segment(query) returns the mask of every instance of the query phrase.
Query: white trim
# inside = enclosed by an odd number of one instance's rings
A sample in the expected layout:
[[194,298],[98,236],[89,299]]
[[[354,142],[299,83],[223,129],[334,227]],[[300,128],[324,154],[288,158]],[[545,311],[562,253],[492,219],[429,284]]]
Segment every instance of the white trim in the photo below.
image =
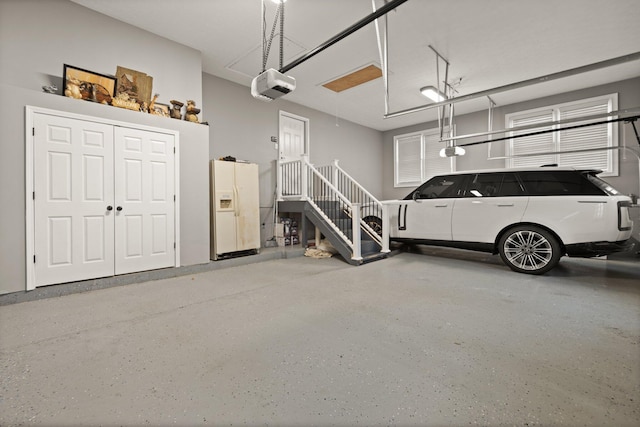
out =
[[35,250],[35,238],[34,234],[35,222],[34,202],[33,198],[34,186],[34,136],[32,130],[34,126],[33,122],[34,114],[40,110],[36,107],[26,106],[25,129],[25,191],[26,211],[25,215],[26,239],[25,245],[26,249],[25,255],[26,269],[26,291],[35,290],[35,264],[33,261]]
[[175,149],[174,164],[174,191],[175,195],[174,212],[174,229],[175,251],[174,267],[179,267],[181,264],[180,224],[180,199],[180,134],[177,130],[174,134],[174,145]]
[[34,222],[35,218],[35,203],[32,195],[35,190],[34,171],[33,165],[34,161],[34,148],[33,123],[35,114],[42,114],[100,123],[120,127],[131,128],[172,135],[174,139],[175,152],[174,165],[174,188],[176,199],[174,206],[174,222],[175,232],[174,236],[176,245],[174,255],[174,267],[180,267],[180,190],[179,145],[179,131],[174,130],[103,118],[26,105],[25,110],[25,179],[26,213],[25,217],[26,235],[26,261],[26,291],[35,290],[35,266],[33,259],[35,248]]

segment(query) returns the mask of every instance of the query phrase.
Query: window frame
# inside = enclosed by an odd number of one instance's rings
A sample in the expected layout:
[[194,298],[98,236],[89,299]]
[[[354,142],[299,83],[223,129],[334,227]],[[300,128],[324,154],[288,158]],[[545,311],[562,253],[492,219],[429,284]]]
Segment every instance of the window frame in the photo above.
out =
[[[507,129],[513,127],[513,121],[529,119],[549,113],[551,122],[561,120],[560,115],[571,109],[587,108],[597,105],[607,104],[607,112],[617,111],[618,107],[618,93],[609,94],[531,109],[509,113],[505,115],[505,124]],[[605,177],[609,176],[619,176],[619,156],[615,148],[619,146],[618,129],[617,123],[611,122],[607,124],[607,150],[605,150],[607,167],[600,175]],[[585,153],[563,153],[562,146],[561,131],[556,131],[544,135],[549,135],[551,151],[557,154],[540,154],[550,160],[540,160],[540,164],[555,163],[561,166],[573,166],[570,161]],[[518,164],[517,159],[537,158],[538,156],[514,157],[514,143],[522,142],[523,138],[509,138],[505,144],[505,168],[529,167],[533,165],[529,164]],[[552,129],[559,129],[560,125],[552,125]],[[530,129],[521,132],[526,133],[537,129]],[[509,132],[508,136],[513,136],[515,132]],[[575,122],[571,124],[579,124],[582,122]],[[562,156],[564,160],[560,161]]]
[[[399,135],[395,135],[393,140],[394,158],[394,188],[416,187],[420,185],[435,176],[449,174],[456,171],[456,161],[455,157],[441,158],[442,162],[449,161],[448,168],[439,169],[430,171],[427,164],[429,160],[439,156],[439,152],[446,144],[439,141],[440,128],[433,128]],[[401,164],[399,144],[415,137],[419,137],[419,144],[420,160],[419,171],[420,176],[412,180],[401,180],[402,171],[400,170]],[[447,125],[444,129],[443,134],[449,134],[449,128]],[[438,144],[434,140],[437,136]]]

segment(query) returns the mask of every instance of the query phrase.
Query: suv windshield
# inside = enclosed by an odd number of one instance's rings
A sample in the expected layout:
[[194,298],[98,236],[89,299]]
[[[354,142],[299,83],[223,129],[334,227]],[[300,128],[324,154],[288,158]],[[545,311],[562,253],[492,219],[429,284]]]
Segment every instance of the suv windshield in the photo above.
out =
[[608,195],[612,196],[616,195],[620,195],[621,193],[615,189],[609,184],[603,180],[596,176],[594,172],[586,172],[584,174],[590,182],[594,184]]

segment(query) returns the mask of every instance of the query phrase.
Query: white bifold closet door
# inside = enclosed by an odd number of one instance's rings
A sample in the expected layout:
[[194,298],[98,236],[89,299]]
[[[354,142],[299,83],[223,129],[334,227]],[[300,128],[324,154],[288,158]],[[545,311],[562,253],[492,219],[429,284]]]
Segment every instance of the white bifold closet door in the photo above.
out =
[[174,135],[117,127],[106,124],[38,113],[34,115],[34,214],[35,286],[75,281],[172,266],[175,262],[174,234]]

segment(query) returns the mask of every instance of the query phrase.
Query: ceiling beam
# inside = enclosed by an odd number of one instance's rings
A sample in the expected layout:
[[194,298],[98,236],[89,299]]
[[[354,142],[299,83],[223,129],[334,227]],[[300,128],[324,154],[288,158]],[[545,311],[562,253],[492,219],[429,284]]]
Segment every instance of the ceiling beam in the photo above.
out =
[[351,34],[404,3],[409,0],[392,0],[374,12],[368,15],[346,29],[339,33],[304,55],[290,63],[277,70],[283,74],[306,61],[339,41],[345,38]]

